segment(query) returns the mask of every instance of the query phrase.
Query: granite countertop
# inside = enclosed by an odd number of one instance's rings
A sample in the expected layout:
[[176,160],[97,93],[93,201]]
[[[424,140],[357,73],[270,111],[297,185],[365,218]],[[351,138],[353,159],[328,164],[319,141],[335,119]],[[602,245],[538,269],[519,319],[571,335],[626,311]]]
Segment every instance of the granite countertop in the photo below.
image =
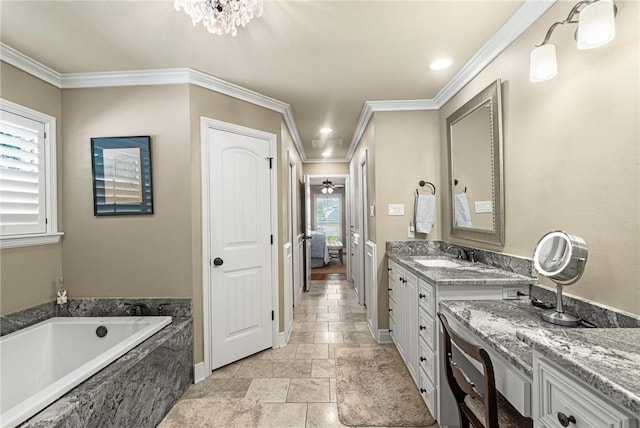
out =
[[541,309],[532,306],[528,299],[504,301],[440,301],[440,310],[447,316],[452,316],[480,338],[515,368],[532,380],[533,350],[537,350],[541,354],[556,363],[611,400],[636,414],[640,415],[640,329],[626,328],[599,329],[595,328],[568,328],[547,323],[540,318]]
[[640,417],[640,328],[590,329],[571,329],[567,328],[550,331],[546,329],[519,329],[517,333],[518,338],[546,357],[594,388],[614,402],[630,410]]
[[[396,252],[387,252],[387,257],[424,280],[436,286],[457,285],[471,286],[476,285],[527,285],[536,283],[536,279],[481,263],[473,263],[458,259],[454,259],[451,254],[437,251],[419,255]],[[461,265],[458,267],[425,267],[416,261],[425,259],[438,260],[450,260]]]

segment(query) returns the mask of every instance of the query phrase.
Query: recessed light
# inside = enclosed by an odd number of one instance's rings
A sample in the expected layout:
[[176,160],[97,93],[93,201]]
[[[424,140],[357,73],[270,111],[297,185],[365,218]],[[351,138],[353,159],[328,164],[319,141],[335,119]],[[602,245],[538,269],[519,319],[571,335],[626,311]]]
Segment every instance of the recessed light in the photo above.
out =
[[435,71],[443,70],[449,67],[453,64],[453,59],[449,58],[440,58],[433,61],[429,64],[429,68],[432,70],[437,70]]
[[326,150],[322,153],[323,158],[324,157],[330,157],[332,153],[332,150],[330,149],[328,149]]
[[320,129],[320,133],[323,134],[330,134],[333,130],[331,128],[327,127],[324,127]]

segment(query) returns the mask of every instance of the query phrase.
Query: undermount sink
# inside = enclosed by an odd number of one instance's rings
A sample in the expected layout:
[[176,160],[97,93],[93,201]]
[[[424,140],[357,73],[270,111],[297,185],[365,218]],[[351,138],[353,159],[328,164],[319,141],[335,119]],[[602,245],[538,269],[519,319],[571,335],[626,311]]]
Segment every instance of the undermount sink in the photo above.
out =
[[444,267],[446,268],[458,267],[462,266],[458,263],[449,260],[437,259],[428,259],[426,260],[414,260],[418,263],[426,267]]

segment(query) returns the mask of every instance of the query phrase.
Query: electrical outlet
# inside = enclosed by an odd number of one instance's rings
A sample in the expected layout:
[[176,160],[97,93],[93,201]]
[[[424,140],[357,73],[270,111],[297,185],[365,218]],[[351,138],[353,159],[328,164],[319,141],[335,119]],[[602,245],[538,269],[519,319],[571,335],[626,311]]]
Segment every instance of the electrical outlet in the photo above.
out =
[[525,296],[524,290],[520,287],[503,287],[503,300],[514,299],[520,299]]

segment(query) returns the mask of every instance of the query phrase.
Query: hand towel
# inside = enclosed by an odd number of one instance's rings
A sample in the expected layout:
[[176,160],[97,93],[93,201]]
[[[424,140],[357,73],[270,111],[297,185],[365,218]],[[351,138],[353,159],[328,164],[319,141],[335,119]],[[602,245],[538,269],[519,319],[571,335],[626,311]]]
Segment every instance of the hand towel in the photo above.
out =
[[416,232],[421,233],[430,233],[435,220],[435,195],[417,195],[415,202],[415,216]]
[[469,206],[467,197],[467,193],[459,193],[455,195],[455,210],[454,214],[455,226],[462,227],[472,227]]

